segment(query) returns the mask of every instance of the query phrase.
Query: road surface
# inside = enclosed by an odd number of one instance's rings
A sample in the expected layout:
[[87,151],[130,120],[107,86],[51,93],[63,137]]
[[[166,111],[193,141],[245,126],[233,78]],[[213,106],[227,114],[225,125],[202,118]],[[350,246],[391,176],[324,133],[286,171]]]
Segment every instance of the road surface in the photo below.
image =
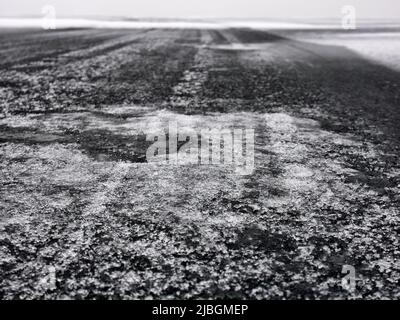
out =
[[[49,31],[4,29],[0,31],[0,298],[118,299],[185,298],[290,299],[305,298],[399,298],[400,265],[399,260],[400,149],[399,72],[366,58],[346,47],[302,41],[287,34],[246,29],[208,30],[108,30],[74,29]],[[147,130],[167,129],[172,121],[182,130],[211,128],[254,129],[254,170],[247,174],[235,174],[231,166],[184,163],[169,165],[148,162],[145,155],[149,145],[144,134]],[[344,265],[354,268],[356,287],[350,289],[342,286]]]

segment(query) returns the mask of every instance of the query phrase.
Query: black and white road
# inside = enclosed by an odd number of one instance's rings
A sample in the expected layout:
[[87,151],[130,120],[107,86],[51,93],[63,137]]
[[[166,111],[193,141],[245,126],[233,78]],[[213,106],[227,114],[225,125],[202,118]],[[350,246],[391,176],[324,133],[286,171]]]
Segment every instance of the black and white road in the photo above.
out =
[[[0,297],[4,299],[102,299],[188,298],[291,299],[400,298],[400,261],[400,191],[400,116],[399,103],[400,71],[344,46],[303,40],[291,32],[242,29],[201,30],[158,29],[119,30],[73,29],[48,31],[1,29],[0,38]],[[254,170],[248,174],[236,175],[229,166],[186,163],[167,165],[146,162],[146,150],[150,146],[143,133],[147,130],[166,129],[173,120],[181,130],[212,128],[250,128],[255,130]],[[350,290],[341,284],[349,266],[355,270],[356,286]],[[323,33],[326,38],[345,32],[337,30]],[[303,31],[311,37],[320,31]]]

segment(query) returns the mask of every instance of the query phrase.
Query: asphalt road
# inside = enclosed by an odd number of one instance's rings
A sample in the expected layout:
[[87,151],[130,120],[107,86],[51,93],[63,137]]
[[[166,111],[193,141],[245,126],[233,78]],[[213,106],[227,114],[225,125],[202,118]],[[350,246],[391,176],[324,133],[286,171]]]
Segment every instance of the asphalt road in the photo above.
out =
[[[399,298],[400,265],[399,260],[400,149],[399,73],[341,46],[322,45],[291,39],[290,34],[242,29],[218,30],[66,30],[44,31],[3,29],[0,35],[0,298],[49,298],[73,299],[98,298],[254,298],[258,299],[335,298]],[[254,129],[254,171],[239,175],[228,165],[200,165],[189,162],[169,165],[145,161],[149,144],[144,133],[166,128],[174,121],[182,132],[211,128]],[[355,290],[342,288],[345,265],[355,268]]]

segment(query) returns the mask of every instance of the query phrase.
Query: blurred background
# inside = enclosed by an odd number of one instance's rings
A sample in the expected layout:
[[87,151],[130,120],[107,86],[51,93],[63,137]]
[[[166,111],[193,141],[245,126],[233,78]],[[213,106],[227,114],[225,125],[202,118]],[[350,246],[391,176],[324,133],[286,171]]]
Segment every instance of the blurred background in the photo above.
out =
[[131,1],[123,0],[89,0],[85,1],[77,0],[1,0],[0,5],[0,17],[40,16],[42,7],[50,4],[56,8],[58,16],[67,17],[98,16],[106,16],[140,18],[147,18],[151,17],[160,18],[254,18],[294,19],[296,18],[303,19],[337,18],[341,13],[341,8],[346,5],[351,5],[357,8],[357,14],[359,19],[398,19],[400,15],[400,4],[398,0],[327,0],[323,1],[315,0],[302,1],[298,0],[173,0],[166,1],[156,0],[135,0]]

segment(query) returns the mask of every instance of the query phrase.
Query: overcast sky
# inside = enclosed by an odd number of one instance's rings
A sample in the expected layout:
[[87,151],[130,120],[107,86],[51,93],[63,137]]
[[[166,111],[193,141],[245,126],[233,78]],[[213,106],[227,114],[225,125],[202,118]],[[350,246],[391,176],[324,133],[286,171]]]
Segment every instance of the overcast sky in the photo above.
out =
[[169,18],[176,17],[180,18],[197,17],[212,17],[259,18],[268,17],[281,19],[290,18],[335,18],[341,15],[341,7],[346,4],[355,6],[358,18],[395,18],[400,19],[400,0],[0,0],[0,16],[40,15],[42,6],[49,4],[55,7],[58,16],[86,16],[90,15],[132,17],[165,17]]

